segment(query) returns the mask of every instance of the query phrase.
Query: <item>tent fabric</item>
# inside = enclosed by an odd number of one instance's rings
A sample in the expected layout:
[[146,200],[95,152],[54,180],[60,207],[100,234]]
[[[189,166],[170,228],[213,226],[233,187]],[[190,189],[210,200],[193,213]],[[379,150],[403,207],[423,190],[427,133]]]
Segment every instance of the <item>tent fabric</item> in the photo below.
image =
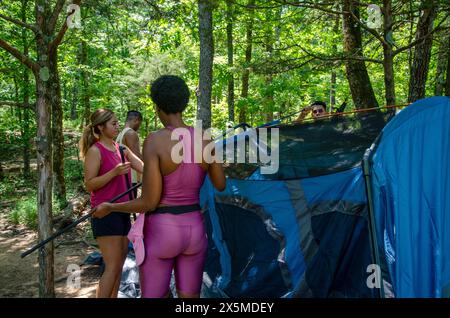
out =
[[205,181],[201,199],[204,207],[209,239],[209,248],[205,271],[213,282],[215,287],[230,297],[374,297],[375,292],[366,286],[367,275],[366,268],[372,263],[367,226],[367,207],[365,199],[363,175],[360,167],[339,173],[313,178],[282,181],[261,181],[228,179],[226,190],[222,192],[215,191],[209,180]]
[[[364,112],[347,116],[341,116],[333,117],[303,124],[280,125],[267,128],[268,139],[271,139],[271,128],[277,128],[279,132],[279,146],[276,150],[279,154],[279,170],[272,174],[260,174],[261,163],[236,163],[238,144],[243,144],[243,140],[254,132],[258,138],[247,142],[246,153],[247,157],[252,142],[264,146],[271,143],[261,138],[259,133],[260,129],[251,130],[223,140],[224,155],[228,147],[235,151],[234,162],[226,161],[226,172],[228,176],[237,179],[272,180],[285,180],[312,177],[343,171],[359,166],[365,151],[374,141],[386,123],[393,115],[393,111],[384,112]],[[267,151],[271,154],[271,148]],[[230,146],[234,142],[234,147]]]
[[400,112],[383,130],[380,140],[372,159],[372,179],[374,214],[377,237],[381,258],[388,270],[387,280],[392,282],[393,290],[396,297],[450,297],[450,99],[446,97],[433,97],[418,101]]
[[[364,153],[393,114],[378,112],[370,112],[352,116],[327,119],[305,124],[281,125],[269,128],[279,128],[279,145],[277,149],[267,149],[268,153],[279,150],[279,170],[272,174],[263,174],[260,163],[242,163],[226,162],[227,186],[223,192],[217,192],[207,178],[201,190],[201,202],[205,215],[205,222],[209,239],[208,255],[204,271],[211,282],[211,287],[229,297],[376,297],[377,292],[367,286],[367,267],[373,263],[369,237],[366,194],[361,162]],[[234,142],[234,151],[252,132],[247,132],[216,142],[226,146]],[[256,133],[257,139],[247,139],[248,144],[255,144],[265,150],[272,138],[269,130],[269,139],[262,141],[257,128]]]

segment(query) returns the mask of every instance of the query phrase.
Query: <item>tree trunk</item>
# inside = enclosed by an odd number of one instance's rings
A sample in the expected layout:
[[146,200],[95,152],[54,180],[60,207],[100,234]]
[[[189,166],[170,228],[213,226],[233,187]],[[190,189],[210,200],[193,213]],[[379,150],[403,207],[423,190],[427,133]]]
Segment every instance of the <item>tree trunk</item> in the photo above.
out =
[[[16,74],[13,75],[14,89],[14,99],[16,103],[16,104],[20,104],[19,87],[19,86]],[[21,107],[18,107],[15,109],[16,113],[17,114],[12,113],[17,117],[18,117],[20,124],[22,121]],[[22,130],[22,127],[19,128]],[[22,134],[22,131],[21,132]]]
[[[251,10],[249,19],[246,26],[246,43],[244,68],[242,76],[242,83],[241,98],[244,99],[248,98],[249,84],[250,66],[252,54],[252,34],[253,36],[252,30],[253,26],[254,14]],[[241,105],[239,112],[239,123],[243,123],[247,121],[246,110],[246,105]],[[254,0],[248,0],[248,6],[254,5]]]
[[[52,149],[51,104],[52,100],[51,97],[52,91],[51,84],[54,80],[54,76],[50,73],[51,71],[48,48],[52,37],[48,36],[51,11],[49,2],[45,0],[35,0],[36,25],[43,34],[43,36],[36,36],[36,44],[37,62],[39,65],[39,70],[35,71],[36,85],[37,134],[36,141],[38,176],[38,193],[37,198],[39,233],[38,237],[39,241],[46,240],[52,233],[53,222],[52,213],[52,182],[53,178],[52,159]],[[53,242],[50,243],[39,249],[39,297],[44,298],[55,297],[54,274],[54,257]]]
[[[22,111],[21,108],[23,107],[17,106],[15,110],[15,115],[13,112],[13,116],[17,117],[19,121],[19,128],[22,139],[24,134],[23,127]],[[17,105],[21,104],[20,103],[20,99],[19,86],[16,73],[13,75],[14,89],[14,100]]]
[[234,63],[233,58],[233,15],[232,4],[231,0],[227,0],[227,45],[228,67],[228,93],[227,97],[228,111],[228,120],[234,123],[235,118],[234,107],[234,74],[233,67]]
[[81,129],[84,125],[88,125],[89,123],[91,113],[90,108],[90,98],[89,79],[89,75],[86,69],[88,66],[87,53],[88,55],[86,42],[83,40],[80,44],[80,63],[83,68],[81,73],[82,81],[82,95],[83,107],[84,111],[83,118],[81,121]]
[[[415,46],[414,53],[414,57],[410,74],[408,101],[411,102],[421,99],[425,97],[426,82],[429,69],[429,64],[431,56],[432,36],[430,35]],[[416,32],[416,41],[431,32],[437,11],[437,3],[433,0],[425,0],[421,2],[422,9],[422,13],[420,16]]]
[[64,175],[64,147],[63,124],[63,112],[61,98],[61,89],[58,69],[57,52],[57,47],[53,52],[49,52],[50,79],[49,83],[51,91],[52,121],[53,160],[53,190],[60,209],[64,208],[67,204],[66,197],[66,189]]
[[330,80],[330,101],[329,112],[332,112],[333,110],[336,106],[336,83],[337,75],[335,70],[332,70]]
[[[30,90],[30,86],[29,69],[26,67],[24,67],[23,72],[23,102],[25,107],[23,111],[23,121],[22,125],[23,129],[22,141],[23,147],[23,175],[25,179],[30,178],[30,138],[31,140],[30,131],[30,111],[29,106]],[[26,34],[27,31],[23,28],[22,31],[22,39],[24,51],[24,55],[28,57],[29,53],[29,47]],[[28,0],[22,0],[21,13],[22,22],[27,23],[26,15]]]
[[[358,109],[378,107],[378,103],[376,99],[364,61],[352,59],[346,59],[345,62],[346,73],[355,107]],[[343,24],[344,50],[345,54],[353,58],[362,58],[362,43],[360,26],[354,20],[350,13],[351,11],[359,20],[359,10],[353,0],[343,0]]]
[[[330,97],[329,110],[327,110],[331,113],[336,106],[336,93],[337,75],[335,66],[334,64],[331,71],[330,84]],[[339,29],[339,25],[340,21],[339,16],[336,16],[335,20],[335,24],[333,30],[334,34],[338,35]],[[337,55],[337,43],[333,42],[332,48],[333,54]]]
[[445,96],[450,97],[450,35],[448,38],[447,57],[447,62],[446,79],[445,92]]
[[[48,85],[37,74],[36,79],[37,97],[37,104],[38,126],[36,143],[37,153],[38,177],[38,199],[39,241],[46,239],[52,234],[52,174],[51,159],[52,155],[51,126],[50,116],[51,112],[51,105]],[[51,242],[39,250],[39,297],[54,297],[54,273],[53,266],[54,262],[53,249],[53,243]],[[41,67],[45,67],[45,62],[42,61]],[[43,53],[41,50],[40,55]]]
[[62,98],[61,102],[63,110],[63,115],[66,110],[67,112],[67,108],[66,105],[68,100],[68,96],[67,81],[62,79],[60,79],[62,90]]
[[[14,118],[16,114],[15,113],[15,107],[16,106],[12,105],[10,107],[10,112],[11,118]],[[14,74],[13,79],[15,82],[16,80],[15,75]],[[17,103],[17,100],[16,101]]]
[[[414,5],[413,1],[410,1],[409,4],[409,16],[408,18],[410,23],[409,27],[409,31],[408,34],[409,34],[407,43],[412,43],[413,41],[413,37],[414,31],[413,33],[415,20],[414,17],[414,12],[413,5]],[[411,46],[408,50],[408,60],[409,72],[411,72],[413,59],[413,46]]]
[[[38,175],[38,195],[37,199],[38,211],[38,239],[41,241],[49,237],[52,232],[52,181],[53,177],[52,168],[52,152],[51,115],[51,88],[49,84],[54,79],[50,74],[50,63],[48,55],[48,49],[50,37],[44,36],[40,36],[36,38],[37,46],[37,55],[39,67],[39,71],[35,73],[36,83],[36,93],[37,99],[36,103],[37,113],[37,136],[36,140]],[[52,242],[39,249],[39,297],[46,298],[55,296],[54,285],[54,253],[53,244]],[[50,6],[46,0],[36,0],[36,23],[43,32],[47,31],[48,23],[50,12]]]
[[201,120],[203,128],[207,128],[211,127],[211,105],[212,83],[213,61],[214,50],[213,33],[212,25],[213,27],[212,14],[214,5],[212,1],[204,0],[199,0],[198,4],[199,24],[200,52],[199,81],[199,94],[198,99],[197,120]]
[[[265,118],[263,119],[266,123],[269,122],[273,121],[273,105],[274,101],[273,99],[273,95],[270,89],[268,89],[266,95],[264,99],[264,112]],[[266,45],[266,51],[270,59],[272,56],[273,48],[273,44],[271,43],[272,39],[272,33],[268,32],[266,39],[267,40]],[[273,80],[273,75],[269,73],[270,74],[266,74],[265,79],[265,84],[266,88],[270,88],[272,84]]]
[[24,93],[23,100],[26,107],[24,108],[23,125],[23,139],[22,137],[23,145],[23,160],[24,158],[23,167],[23,172],[24,178],[29,178],[31,173],[30,170],[30,145],[31,141],[30,126],[30,105],[29,101],[30,93],[30,85],[29,70],[25,67],[23,71],[24,89]]
[[384,12],[383,16],[384,22],[384,38],[386,43],[383,43],[383,51],[384,57],[383,64],[384,72],[385,94],[386,105],[395,105],[396,101],[395,86],[393,55],[392,44],[393,39],[392,38],[393,34],[392,25],[393,27],[392,12],[392,0],[384,0]]
[[[435,84],[435,88],[434,95],[439,96],[443,95],[445,86],[445,75],[447,68],[449,45],[450,35],[444,35],[441,39],[442,42],[440,43],[438,53],[437,67],[436,71]],[[450,23],[449,26],[450,28]]]
[[[25,139],[26,141],[25,132],[25,123],[24,116],[22,116],[22,107],[18,106],[16,110],[18,119],[19,119],[20,133],[23,148],[25,151],[26,144]],[[16,73],[13,76],[15,95],[15,101],[18,105],[22,103],[20,101],[19,86]],[[23,176],[25,180],[27,177],[27,173],[25,170],[26,163],[25,152],[24,154],[24,158],[23,159],[24,161]],[[23,110],[24,114],[27,111],[26,106],[27,108],[27,104],[23,104]]]
[[[264,111],[265,117],[264,119],[266,123],[274,120],[274,103],[273,92],[271,88],[273,81],[274,76],[270,67],[267,72],[265,78],[266,86],[268,89],[266,94],[264,103],[265,109]],[[266,29],[265,44],[265,48],[266,52],[271,64],[274,57],[274,43],[275,39],[279,39],[281,30],[279,25],[274,28],[268,27]],[[278,7],[275,18],[280,22],[282,18],[282,7]],[[270,27],[270,22],[273,18],[271,13],[265,16],[268,20],[268,24]]]
[[[270,122],[274,120],[273,106],[274,102],[273,96],[270,92],[269,95],[266,96],[265,101],[265,109],[264,113],[265,117],[264,120],[266,123]],[[269,75],[266,75],[265,80],[267,86],[265,87],[270,87],[272,84],[273,80],[273,76],[271,74],[267,74]]]
[[[245,64],[244,62],[245,67],[243,71],[242,78],[242,83],[241,98],[245,100],[248,96],[249,86],[249,80],[250,70],[249,65],[251,61],[252,49],[252,27],[249,22],[247,26],[246,37]],[[239,122],[242,123],[246,122],[247,113],[246,109],[246,105],[241,105],[239,109]]]
[[71,120],[76,120],[77,118],[77,112],[78,94],[78,80],[79,80],[78,76],[76,77],[75,77],[72,89],[71,103],[70,116]]

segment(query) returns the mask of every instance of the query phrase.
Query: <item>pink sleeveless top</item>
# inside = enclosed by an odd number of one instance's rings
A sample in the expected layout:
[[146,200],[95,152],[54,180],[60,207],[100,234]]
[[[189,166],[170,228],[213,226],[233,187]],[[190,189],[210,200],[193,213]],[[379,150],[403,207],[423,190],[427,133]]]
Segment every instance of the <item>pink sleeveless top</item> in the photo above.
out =
[[[199,202],[199,192],[206,175],[206,171],[203,170],[200,164],[194,162],[194,127],[188,127],[189,134],[187,135],[180,136],[180,139],[183,145],[183,160],[179,165],[176,170],[165,176],[163,176],[163,184],[162,195],[159,204],[172,206],[198,204]],[[173,131],[174,127],[168,126],[167,128]],[[190,142],[186,139],[190,138]]]
[[[106,185],[101,188],[91,192],[91,206],[92,208],[102,203],[110,200],[116,196],[126,191],[127,189],[126,183],[124,175],[120,175],[111,179]],[[99,142],[97,142],[93,145],[99,149],[101,156],[101,163],[99,171],[97,176],[101,176],[105,174],[116,167],[116,165],[122,162],[119,149],[119,145],[115,141],[114,143],[116,150],[112,151],[107,148]],[[124,202],[129,201],[129,197],[130,196],[126,195],[114,202]],[[129,178],[131,186],[131,176],[129,172],[127,176]]]

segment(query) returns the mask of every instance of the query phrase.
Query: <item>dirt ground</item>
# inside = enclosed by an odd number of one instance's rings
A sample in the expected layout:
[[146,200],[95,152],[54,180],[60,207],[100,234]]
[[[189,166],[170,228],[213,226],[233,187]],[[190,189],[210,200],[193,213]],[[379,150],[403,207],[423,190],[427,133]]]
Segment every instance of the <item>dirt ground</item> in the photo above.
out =
[[[37,251],[36,251],[21,260],[20,254],[37,243],[37,233],[19,225],[12,224],[7,218],[7,209],[0,208],[0,297],[38,297],[38,277],[39,273]],[[67,272],[69,264],[81,265],[89,253],[96,251],[95,247],[90,245],[84,236],[86,228],[81,228],[71,231],[55,240],[55,275],[55,289],[56,297],[61,298],[90,298],[95,297],[95,290],[100,274],[99,266],[91,265],[87,265],[81,266],[80,288],[76,289],[68,287],[68,278],[71,273]],[[88,225],[84,223],[84,227]]]
[[[37,243],[37,232],[20,225],[13,224],[8,218],[11,206],[20,196],[20,192],[28,191],[27,186],[17,189],[11,198],[4,197],[0,203],[0,297],[38,297],[38,278],[39,272],[37,250],[23,259],[19,255]],[[88,265],[81,265],[88,255],[96,249],[94,245],[95,241],[87,237],[84,233],[89,233],[90,229],[88,220],[76,227],[54,241],[54,259],[55,265],[54,269],[55,289],[56,297],[67,298],[82,297],[86,298],[95,297],[95,291],[100,275],[100,266]],[[8,152],[1,152],[0,157],[4,174],[10,177],[21,178],[21,171],[23,164],[21,155],[20,146],[9,144],[7,148]],[[65,131],[66,139],[66,158],[76,160],[77,145],[73,142],[79,139],[79,133]],[[67,282],[71,272],[67,272],[68,268],[72,263],[80,266],[81,272],[80,289],[69,288]],[[32,144],[30,168],[34,173],[36,169],[36,161],[34,149]],[[78,217],[88,211],[81,212],[82,208],[73,217]]]

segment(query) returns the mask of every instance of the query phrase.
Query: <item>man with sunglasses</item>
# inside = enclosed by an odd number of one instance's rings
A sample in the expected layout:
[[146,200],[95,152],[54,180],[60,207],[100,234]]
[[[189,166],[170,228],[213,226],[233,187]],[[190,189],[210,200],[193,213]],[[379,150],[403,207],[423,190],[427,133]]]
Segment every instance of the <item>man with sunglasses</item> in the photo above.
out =
[[326,103],[321,101],[315,101],[309,106],[304,108],[301,112],[297,119],[294,121],[301,123],[310,112],[312,114],[312,118],[317,119],[318,119],[327,115],[329,114],[326,111]]

